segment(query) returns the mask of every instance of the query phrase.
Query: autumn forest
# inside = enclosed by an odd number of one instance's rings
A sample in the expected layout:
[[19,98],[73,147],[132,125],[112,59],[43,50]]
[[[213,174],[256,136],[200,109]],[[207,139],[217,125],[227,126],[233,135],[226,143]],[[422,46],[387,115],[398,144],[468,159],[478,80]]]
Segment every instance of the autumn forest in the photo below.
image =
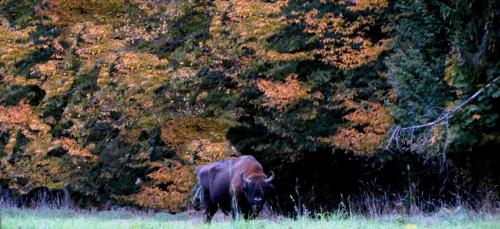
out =
[[38,193],[67,193],[77,207],[130,206],[176,213],[190,208],[196,168],[207,163],[240,155],[254,155],[267,171],[275,171],[274,190],[270,199],[271,205],[284,214],[297,214],[307,211],[354,209],[361,212],[369,210],[363,203],[368,197],[392,206],[400,204],[405,211],[432,211],[440,203],[460,203],[480,208],[500,208],[500,166],[500,1],[492,0],[108,0],[0,0],[0,194],[27,206]]

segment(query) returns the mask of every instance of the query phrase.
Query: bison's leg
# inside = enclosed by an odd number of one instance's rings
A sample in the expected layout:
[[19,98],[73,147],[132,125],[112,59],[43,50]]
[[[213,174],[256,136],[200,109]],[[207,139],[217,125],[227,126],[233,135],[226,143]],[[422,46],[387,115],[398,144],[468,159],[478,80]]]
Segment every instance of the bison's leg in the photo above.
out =
[[231,215],[233,220],[237,220],[238,219],[239,209],[239,205],[237,200],[233,197],[231,203]]
[[246,209],[242,210],[243,217],[247,220],[253,219],[254,218],[254,214],[251,209]]
[[231,209],[231,215],[233,220],[237,220],[238,212],[237,208],[233,207]]
[[207,206],[205,210],[206,218],[206,223],[210,223],[214,214],[216,213],[218,209],[217,205],[213,204],[211,204]]
[[210,223],[214,214],[217,212],[218,208],[216,204],[212,203],[211,199],[210,198],[209,192],[207,189],[203,189],[202,194],[203,208],[204,206],[206,219],[205,218],[206,223]]

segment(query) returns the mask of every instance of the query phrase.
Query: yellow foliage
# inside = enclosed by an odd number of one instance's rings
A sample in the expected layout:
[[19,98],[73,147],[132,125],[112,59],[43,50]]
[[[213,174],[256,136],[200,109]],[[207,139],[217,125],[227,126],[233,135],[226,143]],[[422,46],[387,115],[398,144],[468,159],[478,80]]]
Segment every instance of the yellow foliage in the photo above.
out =
[[97,16],[103,17],[110,16],[111,13],[115,13],[123,10],[123,6],[128,2],[124,0],[74,0],[70,1],[64,0],[44,0],[41,4],[39,11],[50,18],[53,22],[64,25],[92,18]]
[[[314,55],[319,55],[322,61],[343,69],[352,69],[375,61],[381,53],[387,49],[389,40],[383,39],[375,42],[369,39],[367,34],[375,22],[376,14],[388,7],[388,0],[363,0],[349,1],[349,4],[344,1],[322,1],[322,4],[336,4],[340,8],[344,8],[345,13],[320,13],[320,9],[314,9],[308,12],[292,12],[291,17],[285,16],[284,12],[289,3],[288,1],[263,1],[259,0],[227,1],[218,0],[214,3],[216,10],[209,30],[217,41],[219,36],[224,36],[229,33],[238,38],[238,46],[242,49],[254,50],[260,61],[273,62],[314,59]],[[268,48],[268,39],[288,26],[294,24],[305,24],[304,32],[311,34],[318,38],[321,43],[321,47],[308,51],[302,51],[295,53],[281,53]],[[226,52],[228,47],[220,47],[214,46],[214,52]],[[352,14],[361,11],[367,11],[368,13],[353,17]],[[240,60],[240,63],[245,63],[245,60]]]
[[158,187],[146,187],[137,194],[125,198],[123,199],[131,201],[141,206],[156,209],[169,209],[170,211],[177,212],[182,210],[182,209],[189,200],[189,196],[179,192],[170,190],[168,191],[163,190]]
[[207,118],[188,117],[179,119],[167,121],[163,126],[161,130],[161,136],[163,141],[173,147],[177,148],[193,140],[202,139],[223,139],[226,131],[226,127],[220,123],[215,120]]
[[[76,54],[87,61],[93,63],[99,58],[104,58],[108,56],[110,52],[115,52],[121,50],[125,47],[126,43],[123,39],[116,39],[112,36],[117,34],[111,24],[98,24],[94,22],[83,22],[81,23],[75,23],[68,28],[68,36],[70,41],[76,49]],[[81,38],[81,41],[80,41],[76,38]]]
[[43,64],[37,64],[32,70],[32,74],[40,74],[42,78],[42,83],[43,81],[42,88],[47,93],[45,94],[49,97],[65,93],[70,89],[72,84],[74,80],[74,76],[69,72],[65,71],[63,65],[63,61],[51,60]]
[[219,141],[218,140],[202,139],[197,139],[190,142],[186,143],[179,153],[179,157],[184,160],[199,164],[202,164],[219,160],[232,156],[233,156],[237,153],[232,146],[227,140],[223,140]]
[[286,7],[288,1],[280,0],[271,2],[258,0],[231,0],[230,3],[231,9],[227,14],[229,18],[238,24],[233,24],[234,26],[235,32],[239,33],[243,40],[244,39],[256,38],[259,40],[263,40],[273,35],[276,30],[286,25],[286,18],[279,13]]
[[[109,81],[128,89],[127,91],[134,92],[129,96],[133,96],[137,90],[144,90],[148,93],[154,93],[152,92],[168,80],[170,79],[169,74],[171,73],[171,69],[167,68],[168,62],[166,59],[160,59],[156,56],[148,53],[130,52],[120,52],[115,62],[114,66],[117,71],[117,75],[108,79]],[[150,97],[144,96],[138,96],[137,98],[141,103],[145,105],[150,101]]]
[[346,127],[339,129],[335,135],[328,137],[318,139],[325,143],[332,144],[342,149],[351,151],[358,155],[372,155],[383,146],[385,139],[393,120],[389,113],[388,109],[378,103],[371,103],[368,108],[363,108],[360,106],[354,106],[349,101],[345,103],[345,107],[356,107],[355,111],[343,117],[352,123],[354,127],[358,126],[363,129],[361,132],[358,128]]
[[310,53],[306,52],[288,53],[280,53],[276,51],[272,50],[265,50],[259,49],[261,50],[257,50],[257,54],[259,57],[263,57],[263,58],[272,62],[285,62],[303,60],[310,60],[314,59],[314,55]]
[[[22,102],[16,106],[5,107],[0,105],[0,131],[5,132],[10,130],[10,137],[5,149],[6,154],[0,160],[0,166],[4,169],[0,175],[0,179],[10,180],[9,187],[23,194],[27,193],[33,189],[39,187],[45,187],[53,189],[61,189],[66,185],[70,178],[72,173],[76,171],[70,164],[64,164],[61,158],[55,157],[48,157],[47,152],[56,147],[61,146],[67,150],[69,155],[76,158],[93,159],[97,157],[92,155],[89,150],[79,146],[75,140],[67,138],[56,140],[53,139],[50,133],[50,126],[44,123],[38,114],[25,102]],[[25,148],[22,152],[13,152],[14,148],[17,143],[16,138],[19,133],[30,140]],[[19,157],[21,155],[26,159],[16,161],[15,163],[9,162],[10,159]],[[17,180],[24,182],[14,182]]]
[[388,3],[389,4],[388,0],[352,0],[349,2],[353,3],[353,6],[349,6],[348,8],[352,11],[357,11],[376,10],[380,10],[388,7]]
[[[307,52],[287,53],[281,53],[267,48],[268,38],[287,26],[291,25],[292,21],[282,14],[283,10],[289,5],[287,0],[270,1],[256,0],[237,0],[225,1],[219,0],[214,2],[217,10],[211,22],[210,29],[210,33],[217,40],[223,40],[218,38],[228,32],[237,37],[241,42],[240,48],[255,50],[260,60],[272,62],[313,59],[313,55]],[[216,47],[221,44],[216,43],[214,47],[215,53],[212,55],[217,55],[218,50],[222,54],[216,57],[223,59],[227,51],[227,47]],[[243,65],[250,61],[246,60],[239,60]]]
[[82,148],[76,141],[76,140],[68,138],[63,138],[58,140],[57,141],[56,139],[55,144],[62,145],[63,148],[67,150],[69,155],[75,157],[79,157],[93,160],[97,159],[97,156],[93,155],[89,150],[90,149]]
[[[463,64],[464,60],[462,59],[459,51],[456,47],[452,47],[452,48],[450,52],[447,57],[445,64],[444,80],[446,81],[449,86],[453,86],[454,84],[455,78],[457,74],[457,71],[460,65]],[[457,95],[461,95],[461,93],[457,92]]]
[[[10,135],[9,140],[5,148],[7,155],[3,159],[6,159],[12,156],[12,152],[17,142],[16,138],[18,134],[20,134],[36,143],[40,143],[43,145],[49,145],[52,139],[49,133],[50,127],[42,122],[38,115],[31,108],[28,104],[22,101],[19,105],[15,106],[7,107],[0,105],[0,131],[5,132],[10,131]],[[39,155],[42,148],[38,147],[34,147],[33,152]],[[8,162],[2,160],[2,164]]]
[[11,66],[15,64],[18,60],[21,60],[27,57],[37,50],[37,46],[33,41],[29,40],[30,34],[37,30],[35,26],[34,26],[19,30],[9,28],[8,22],[3,22],[0,26],[0,62],[4,63],[7,66]]
[[34,132],[39,132],[44,135],[50,131],[50,126],[44,124],[37,114],[33,111],[27,103],[22,101],[19,105],[15,106],[7,107],[0,105],[0,130],[13,129],[18,129],[22,131],[26,134],[26,137],[34,138],[37,134]]
[[[388,44],[388,40],[383,39],[375,43],[365,36],[371,27],[375,22],[374,16],[359,16],[352,20],[347,16],[340,13],[336,14],[332,13],[321,14],[317,8],[303,14],[298,14],[294,22],[299,23],[305,22],[305,32],[318,36],[323,46],[315,50],[315,53],[321,55],[323,62],[331,64],[342,69],[352,69],[373,62],[381,53],[387,49]],[[374,9],[377,11],[386,8],[389,3],[385,0],[355,0],[352,6],[347,7],[348,11],[356,12],[357,11],[364,11]],[[341,1],[336,4],[343,5],[346,3]]]
[[438,126],[439,127],[433,128],[432,132],[432,136],[429,143],[434,144],[442,139],[442,128]]
[[181,163],[177,162],[172,162],[173,165],[168,169],[164,166],[158,170],[148,175],[148,177],[152,179],[154,184],[170,184],[168,190],[170,191],[174,190],[185,193],[190,191],[192,186],[194,185],[194,175],[193,170],[191,166],[182,165]]
[[263,91],[265,95],[268,100],[264,105],[270,107],[277,108],[281,110],[285,108],[288,105],[294,103],[300,99],[305,97],[308,95],[307,90],[303,89],[297,79],[297,74],[291,74],[286,78],[285,82],[281,83],[275,83],[271,81],[265,80],[259,80],[257,84],[258,88]]
[[23,194],[25,194],[35,188],[42,187],[46,187],[52,189],[62,189],[70,178],[71,171],[71,167],[67,165],[63,165],[59,159],[37,157],[30,160],[23,160],[19,161],[15,164],[6,163],[2,163],[3,170],[0,174],[0,179],[7,179],[11,181],[9,184],[9,188]]

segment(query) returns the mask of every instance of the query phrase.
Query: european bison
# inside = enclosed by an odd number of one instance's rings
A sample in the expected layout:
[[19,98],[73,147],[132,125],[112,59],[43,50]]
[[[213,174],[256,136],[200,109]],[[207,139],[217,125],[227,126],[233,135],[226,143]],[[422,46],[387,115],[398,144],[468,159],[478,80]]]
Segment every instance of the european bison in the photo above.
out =
[[269,178],[264,173],[262,165],[252,156],[242,156],[231,160],[224,160],[208,164],[199,168],[196,173],[201,194],[201,203],[206,215],[206,221],[210,222],[214,214],[220,209],[227,215],[231,212],[232,218],[236,219],[238,212],[241,212],[246,219],[256,216],[261,211],[266,198],[266,193],[271,185],[270,183],[274,178],[274,173],[272,172]]

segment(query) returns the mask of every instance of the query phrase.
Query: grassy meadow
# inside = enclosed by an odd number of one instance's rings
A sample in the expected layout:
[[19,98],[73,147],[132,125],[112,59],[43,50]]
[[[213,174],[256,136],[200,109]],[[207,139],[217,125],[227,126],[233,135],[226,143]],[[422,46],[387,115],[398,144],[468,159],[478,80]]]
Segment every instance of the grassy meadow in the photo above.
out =
[[174,215],[163,213],[132,212],[124,210],[102,211],[81,211],[65,209],[40,208],[34,209],[25,209],[6,207],[1,210],[1,229],[24,229],[35,228],[46,229],[59,228],[63,229],[74,228],[90,229],[95,228],[162,228],[162,229],[173,228],[260,228],[403,228],[407,229],[424,228],[500,228],[500,215],[481,213],[481,214],[462,211],[458,212],[442,212],[429,215],[401,216],[391,215],[376,217],[366,217],[356,216],[346,217],[337,214],[327,215],[316,219],[302,218],[297,220],[287,219],[260,219],[249,221],[231,221],[226,217],[218,216],[212,224],[203,224],[200,214],[192,215],[186,214]]

